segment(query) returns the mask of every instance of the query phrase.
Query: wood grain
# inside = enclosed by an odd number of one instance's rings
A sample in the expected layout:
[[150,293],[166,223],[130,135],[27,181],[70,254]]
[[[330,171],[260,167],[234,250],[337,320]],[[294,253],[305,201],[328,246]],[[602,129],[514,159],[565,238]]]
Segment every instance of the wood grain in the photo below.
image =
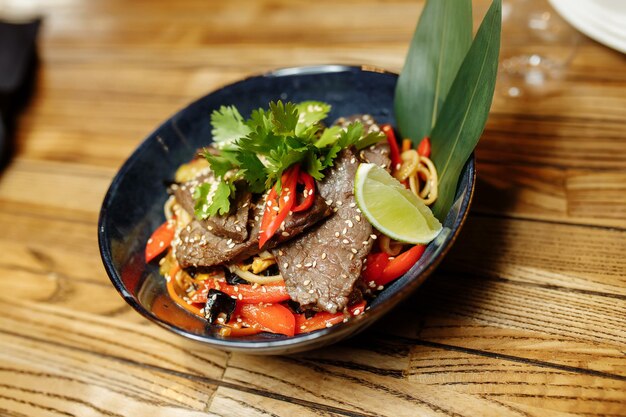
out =
[[[163,120],[199,96],[241,78],[281,67],[327,63],[367,65],[400,71],[423,0],[345,0],[339,1],[243,0],[239,2],[86,0],[0,1],[0,18],[19,18],[40,14],[45,17],[40,44],[40,64],[34,96],[18,120],[16,134],[17,154],[0,176],[0,363],[0,414],[10,416],[202,416],[477,416],[626,416],[626,182],[626,57],[584,37],[557,93],[536,100],[510,100],[497,93],[486,130],[477,151],[478,181],[471,214],[452,252],[423,288],[361,336],[328,348],[286,357],[258,357],[220,352],[178,337],[151,324],[131,309],[113,289],[100,261],[95,228],[101,201],[115,172],[143,138]],[[476,0],[474,21],[478,24],[490,1]]]

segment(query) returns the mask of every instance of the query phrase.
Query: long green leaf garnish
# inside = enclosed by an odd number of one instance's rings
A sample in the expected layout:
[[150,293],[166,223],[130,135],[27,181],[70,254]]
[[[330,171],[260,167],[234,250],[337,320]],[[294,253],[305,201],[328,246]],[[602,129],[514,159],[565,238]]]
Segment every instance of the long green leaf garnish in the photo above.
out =
[[439,176],[439,196],[432,209],[436,217],[443,221],[453,202],[459,177],[464,165],[476,146],[486,124],[494,93],[500,45],[501,23],[501,0],[494,0],[487,13],[449,91],[431,134],[433,162],[437,168]]
[[394,103],[398,127],[403,136],[412,138],[415,143],[430,133],[458,70],[472,43],[472,7],[471,0],[430,0],[426,3],[413,36],[407,57],[396,87]]

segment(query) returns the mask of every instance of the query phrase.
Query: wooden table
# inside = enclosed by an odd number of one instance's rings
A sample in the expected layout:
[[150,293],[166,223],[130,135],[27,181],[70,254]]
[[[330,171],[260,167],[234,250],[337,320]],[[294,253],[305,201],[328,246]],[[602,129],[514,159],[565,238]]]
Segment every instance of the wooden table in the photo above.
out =
[[[411,300],[361,336],[333,347],[288,357],[261,357],[225,353],[189,342],[146,321],[124,303],[110,283],[101,264],[96,239],[96,224],[101,200],[118,167],[154,126],[191,100],[238,78],[278,67],[325,63],[368,64],[399,71],[421,6],[412,0],[285,1],[123,0],[0,0],[0,17],[16,17],[39,13],[45,16],[40,48],[42,61],[35,96],[19,121],[17,156],[0,178],[0,414],[11,416],[374,416],[497,416],[626,415],[626,57],[585,38],[558,94],[526,103],[496,98],[487,129],[477,151],[479,177],[472,211],[455,248],[432,278]],[[475,4],[478,18],[486,10],[486,1]]]

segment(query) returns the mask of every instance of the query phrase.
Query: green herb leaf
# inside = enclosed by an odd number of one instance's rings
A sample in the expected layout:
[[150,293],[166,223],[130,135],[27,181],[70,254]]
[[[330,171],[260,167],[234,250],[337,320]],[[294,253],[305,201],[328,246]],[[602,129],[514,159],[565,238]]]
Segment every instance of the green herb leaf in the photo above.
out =
[[328,128],[323,131],[319,139],[315,142],[315,146],[319,148],[323,148],[324,147],[332,144],[337,141],[342,130],[340,126],[335,125]]
[[194,209],[196,217],[202,219],[219,214],[220,215],[224,215],[228,213],[230,209],[230,197],[235,191],[234,186],[224,181],[220,181],[216,184],[205,183],[198,186],[195,191],[193,196],[195,201],[195,205]]
[[298,120],[298,111],[296,105],[291,102],[287,102],[285,105],[280,99],[276,102],[270,102],[269,106],[273,117],[272,121],[275,127],[274,132],[278,134],[290,135],[294,133]]
[[409,137],[416,143],[431,132],[452,83],[472,41],[472,15],[471,0],[428,0],[424,8],[413,36],[405,64],[397,82],[394,100],[395,114],[399,130],[403,137]]
[[348,125],[345,130],[341,130],[337,143],[341,148],[345,148],[355,144],[359,141],[363,135],[364,130],[363,126],[360,122],[356,121]]
[[485,17],[451,87],[431,135],[433,161],[438,170],[439,184],[439,196],[433,207],[434,214],[443,222],[453,202],[457,184],[462,168],[473,151],[484,129],[494,94],[500,45],[501,23],[501,0],[494,0]]
[[247,135],[250,133],[250,129],[244,122],[243,118],[237,109],[233,106],[221,106],[219,110],[215,110],[211,115],[212,133],[215,144],[219,149],[228,149],[232,147],[234,141]]
[[265,189],[265,184],[267,177],[265,167],[258,157],[256,153],[243,150],[237,154],[237,159],[241,168],[240,169],[239,174],[247,181],[250,191],[254,193],[262,193]]
[[226,156],[226,152],[222,152],[222,154],[218,156],[210,154],[209,152],[204,152],[203,155],[209,163],[211,169],[217,177],[224,177],[225,174],[232,169],[235,168],[233,161],[230,157]]
[[322,126],[320,122],[327,117],[327,115],[331,109],[331,106],[327,103],[315,101],[306,101],[297,104],[298,116],[298,122],[295,128],[295,132],[296,136],[313,139]]
[[378,131],[376,132],[370,132],[358,140],[355,144],[356,150],[360,150],[375,144],[381,141],[386,139],[386,135],[382,132]]

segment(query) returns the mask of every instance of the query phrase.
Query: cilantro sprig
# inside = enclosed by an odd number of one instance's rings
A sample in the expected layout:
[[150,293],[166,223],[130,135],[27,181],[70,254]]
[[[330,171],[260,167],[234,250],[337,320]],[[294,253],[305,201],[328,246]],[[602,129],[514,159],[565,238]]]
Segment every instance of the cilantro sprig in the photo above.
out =
[[324,178],[324,170],[331,166],[341,149],[351,146],[361,149],[384,139],[384,134],[377,132],[366,133],[362,124],[356,121],[344,128],[335,125],[326,129],[322,122],[331,110],[330,104],[314,101],[296,103],[280,101],[270,102],[268,109],[260,108],[252,112],[246,121],[234,106],[222,106],[211,114],[211,119],[214,147],[220,150],[219,156],[205,150],[204,155],[218,180],[217,185],[203,184],[197,187],[194,197],[196,201],[195,210],[196,217],[201,218],[229,213],[230,207],[230,200],[237,187],[244,183],[252,193],[262,193],[276,184],[280,188],[280,179],[283,172],[294,164],[301,163],[301,168],[318,181]]

